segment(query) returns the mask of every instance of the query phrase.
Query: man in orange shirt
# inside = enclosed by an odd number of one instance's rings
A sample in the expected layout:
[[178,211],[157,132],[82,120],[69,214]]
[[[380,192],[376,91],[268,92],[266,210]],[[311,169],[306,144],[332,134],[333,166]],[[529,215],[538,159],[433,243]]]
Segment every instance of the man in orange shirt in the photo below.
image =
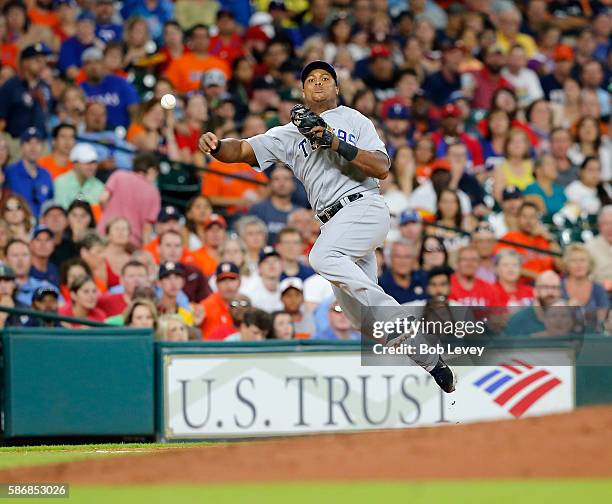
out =
[[[169,205],[161,208],[155,226],[156,237],[146,244],[142,250],[149,252],[157,264],[160,264],[159,244],[160,238],[166,231],[173,231],[181,235],[183,234],[183,222],[182,215],[176,207]],[[192,253],[185,247],[183,247],[183,253],[180,259],[181,263],[199,267]]]
[[[560,252],[560,247],[553,240],[540,221],[537,206],[531,202],[524,202],[519,209],[517,222],[518,226],[518,230],[509,232],[502,236],[503,240],[510,241],[525,245],[555,252]],[[554,269],[556,261],[551,255],[517,246],[507,245],[509,244],[498,243],[494,250],[495,255],[500,250],[504,248],[511,248],[517,251],[523,258],[523,266],[522,275],[524,279],[531,282],[541,273],[545,271]]]
[[192,91],[197,91],[200,87],[202,75],[208,70],[217,69],[222,71],[228,80],[231,76],[231,70],[229,64],[225,61],[208,53],[210,39],[208,27],[202,24],[196,24],[191,28],[188,38],[188,46],[191,51],[185,53],[173,60],[166,72],[166,76],[170,81],[179,93],[186,93]]
[[210,276],[215,272],[219,259],[219,249],[225,241],[226,237],[227,224],[225,219],[221,215],[213,213],[209,217],[204,224],[204,243],[202,247],[192,252],[191,253],[195,263],[205,275]]
[[52,132],[52,151],[47,155],[42,157],[38,160],[38,164],[49,171],[53,179],[55,179],[73,169],[73,163],[69,160],[70,153],[75,144],[76,130],[74,125],[62,123],[55,127]]
[[211,335],[220,326],[233,324],[230,312],[230,302],[237,296],[240,285],[240,275],[238,267],[234,264],[230,262],[223,262],[218,265],[216,271],[216,283],[218,291],[205,299],[201,304],[204,310],[204,318],[200,327],[203,340],[212,340]]

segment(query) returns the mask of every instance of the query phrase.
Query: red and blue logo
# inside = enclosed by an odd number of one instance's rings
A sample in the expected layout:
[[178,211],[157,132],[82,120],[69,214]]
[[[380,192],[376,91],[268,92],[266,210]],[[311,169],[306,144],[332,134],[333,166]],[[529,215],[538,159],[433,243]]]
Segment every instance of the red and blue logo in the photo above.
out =
[[517,418],[521,416],[553,389],[562,383],[560,379],[551,374],[548,370],[536,367],[517,359],[513,359],[511,364],[503,363],[499,364],[499,368],[488,372],[473,383],[475,386],[491,396],[494,402]]

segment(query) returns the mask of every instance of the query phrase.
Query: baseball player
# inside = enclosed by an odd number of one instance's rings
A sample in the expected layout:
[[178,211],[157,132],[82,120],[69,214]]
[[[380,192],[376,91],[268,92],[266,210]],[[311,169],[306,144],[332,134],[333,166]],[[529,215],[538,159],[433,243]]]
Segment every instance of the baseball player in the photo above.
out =
[[[274,163],[279,162],[289,166],[304,185],[311,205],[322,224],[320,235],[310,253],[310,265],[322,276],[331,282],[337,299],[351,322],[364,334],[371,334],[369,323],[362,323],[363,309],[367,313],[366,320],[382,320],[376,317],[377,308],[389,320],[389,313],[398,312],[400,305],[378,285],[375,249],[383,244],[389,230],[390,218],[389,210],[380,194],[378,180],[386,178],[390,165],[389,155],[372,122],[358,111],[337,104],[339,91],[335,69],[325,61],[313,61],[305,66],[301,75],[304,105],[296,105],[291,112],[291,122],[245,140],[229,139],[220,140],[211,132],[204,133],[199,140],[199,149],[224,163],[247,163],[260,171]],[[413,360],[428,371],[447,394],[455,389],[455,375],[439,356],[435,355],[412,356]]]

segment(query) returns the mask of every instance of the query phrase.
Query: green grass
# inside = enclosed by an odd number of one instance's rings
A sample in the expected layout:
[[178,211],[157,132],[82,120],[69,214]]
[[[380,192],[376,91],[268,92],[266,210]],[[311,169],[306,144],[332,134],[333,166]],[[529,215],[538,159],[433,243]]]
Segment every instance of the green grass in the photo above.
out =
[[109,443],[107,444],[67,445],[51,445],[16,447],[0,447],[0,469],[58,463],[79,460],[98,458],[108,456],[131,455],[120,450],[134,450],[130,453],[138,453],[163,449],[202,446],[206,443],[182,443],[178,444],[158,443]]
[[[609,502],[612,494],[612,480],[526,480],[488,481],[432,481],[401,483],[395,482],[381,483],[323,483],[214,485],[205,486],[187,485],[165,486],[100,487],[71,487],[68,502],[94,504],[135,504],[139,503],[156,504],[185,504],[211,502],[218,504],[228,503],[311,504],[316,499],[317,504],[329,503],[378,503],[393,504],[403,502],[414,504],[480,504],[574,504],[580,502]],[[21,503],[42,501],[31,499],[20,499]]]

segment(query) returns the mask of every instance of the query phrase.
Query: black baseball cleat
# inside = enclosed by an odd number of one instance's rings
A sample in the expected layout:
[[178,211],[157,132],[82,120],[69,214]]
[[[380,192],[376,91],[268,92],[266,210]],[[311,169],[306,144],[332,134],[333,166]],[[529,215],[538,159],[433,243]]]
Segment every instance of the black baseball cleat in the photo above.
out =
[[434,369],[429,372],[439,386],[443,391],[447,393],[451,393],[455,391],[456,381],[456,377],[454,373],[450,367],[440,358]]

